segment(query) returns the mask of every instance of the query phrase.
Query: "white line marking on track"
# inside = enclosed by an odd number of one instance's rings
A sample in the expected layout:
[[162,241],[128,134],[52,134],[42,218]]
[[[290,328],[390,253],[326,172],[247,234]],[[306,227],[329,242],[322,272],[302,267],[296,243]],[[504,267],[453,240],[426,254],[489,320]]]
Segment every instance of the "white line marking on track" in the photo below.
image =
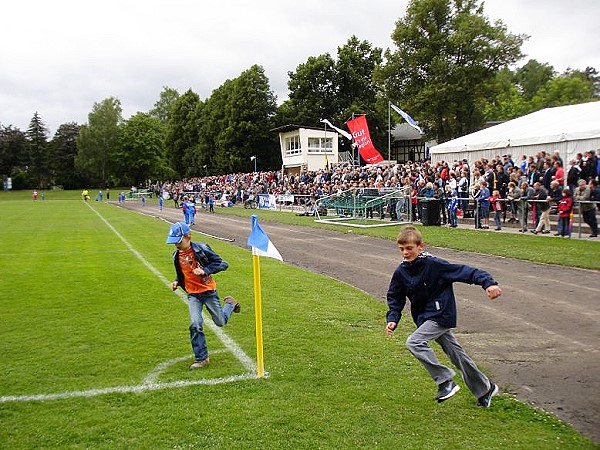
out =
[[[588,286],[590,287],[580,284],[582,283],[572,283],[562,280],[558,282],[562,285],[565,285],[573,287],[579,289],[584,289],[595,293],[599,292],[597,286]],[[525,275],[525,278],[531,278],[529,279],[539,280],[539,275]]]
[[518,320],[529,327],[534,328],[547,334],[563,342],[568,342],[577,347],[579,347],[586,352],[595,353],[599,351],[596,347],[577,341],[566,336],[552,331],[546,328],[528,321],[525,319],[499,310],[490,306],[470,300],[467,298],[462,298],[461,300],[475,307],[487,310],[496,315],[502,315],[512,320]]

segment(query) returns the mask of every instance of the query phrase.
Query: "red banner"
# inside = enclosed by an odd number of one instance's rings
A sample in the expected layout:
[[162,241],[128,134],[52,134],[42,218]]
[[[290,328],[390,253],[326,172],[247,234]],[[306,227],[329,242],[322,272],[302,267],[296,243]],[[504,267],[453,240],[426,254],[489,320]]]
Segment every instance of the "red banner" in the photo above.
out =
[[371,140],[366,120],[366,116],[362,115],[346,122],[346,123],[354,140],[358,146],[360,155],[367,164],[372,164],[380,162],[384,160],[381,154],[375,149]]

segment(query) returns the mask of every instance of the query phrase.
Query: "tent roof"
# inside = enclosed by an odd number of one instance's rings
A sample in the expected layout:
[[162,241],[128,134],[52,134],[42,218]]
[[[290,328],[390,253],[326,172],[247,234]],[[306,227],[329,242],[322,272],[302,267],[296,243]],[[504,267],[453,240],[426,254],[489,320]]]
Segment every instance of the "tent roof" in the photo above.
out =
[[585,139],[600,138],[600,101],[559,107],[547,108],[503,123],[435,146],[430,149],[430,153],[448,153],[490,149],[497,149],[540,144],[546,144]]

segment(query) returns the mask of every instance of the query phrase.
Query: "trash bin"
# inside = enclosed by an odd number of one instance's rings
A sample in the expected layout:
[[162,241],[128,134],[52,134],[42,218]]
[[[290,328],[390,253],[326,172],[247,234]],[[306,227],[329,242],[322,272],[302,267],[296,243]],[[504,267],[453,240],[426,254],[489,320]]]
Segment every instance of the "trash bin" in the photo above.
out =
[[422,226],[441,226],[440,215],[440,209],[441,201],[438,199],[425,199],[421,200],[422,206]]

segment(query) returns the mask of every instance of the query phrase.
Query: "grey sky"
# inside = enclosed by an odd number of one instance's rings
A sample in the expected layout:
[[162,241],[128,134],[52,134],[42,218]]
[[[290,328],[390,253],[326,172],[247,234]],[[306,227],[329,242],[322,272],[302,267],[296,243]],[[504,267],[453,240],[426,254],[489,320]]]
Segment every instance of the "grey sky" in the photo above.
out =
[[[138,112],[151,109],[165,85],[184,93],[189,87],[204,99],[227,79],[234,78],[254,64],[262,65],[280,102],[287,97],[287,73],[311,56],[336,52],[352,34],[384,49],[393,46],[390,37],[396,21],[405,15],[408,0],[340,0],[318,1],[258,0],[254,2],[239,0],[170,0],[91,0],[83,2],[72,0],[14,0],[9,4],[3,4],[0,22],[0,39],[2,43],[0,81],[0,123],[26,129],[33,114],[37,111],[53,134],[60,124],[67,122],[85,123],[93,104],[111,96],[121,99],[125,119]],[[593,0],[487,0],[484,13],[493,20],[502,19],[512,33],[524,33],[532,36],[523,48],[528,57],[552,65],[559,72],[569,67],[581,69],[591,65],[600,71],[600,41],[597,37],[600,2]]]

